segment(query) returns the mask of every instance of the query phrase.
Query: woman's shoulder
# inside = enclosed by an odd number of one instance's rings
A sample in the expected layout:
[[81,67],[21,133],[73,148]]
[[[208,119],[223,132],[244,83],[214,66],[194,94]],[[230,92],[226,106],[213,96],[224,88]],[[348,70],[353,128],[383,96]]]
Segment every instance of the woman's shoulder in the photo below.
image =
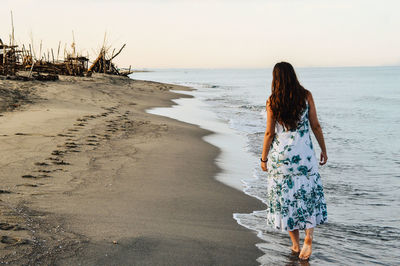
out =
[[267,98],[266,103],[266,107],[268,107],[269,106],[271,102],[270,97],[271,99],[271,95]]
[[271,97],[270,95],[267,99],[266,104],[265,110],[268,112],[268,111],[272,113],[271,104],[270,96]]
[[310,91],[306,89],[305,90],[306,94],[306,98],[307,102],[312,102],[313,100],[312,94],[311,91]]

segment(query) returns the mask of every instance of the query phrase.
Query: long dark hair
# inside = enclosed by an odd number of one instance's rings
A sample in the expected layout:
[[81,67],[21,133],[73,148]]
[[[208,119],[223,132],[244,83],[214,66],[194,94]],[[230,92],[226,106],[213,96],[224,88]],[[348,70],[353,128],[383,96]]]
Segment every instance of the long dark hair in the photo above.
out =
[[283,125],[289,130],[294,130],[297,126],[302,112],[306,106],[305,100],[307,95],[307,92],[303,86],[298,81],[294,68],[290,63],[284,62],[280,62],[275,65],[273,69],[273,77],[271,89],[272,92],[270,96],[270,106],[276,120]]

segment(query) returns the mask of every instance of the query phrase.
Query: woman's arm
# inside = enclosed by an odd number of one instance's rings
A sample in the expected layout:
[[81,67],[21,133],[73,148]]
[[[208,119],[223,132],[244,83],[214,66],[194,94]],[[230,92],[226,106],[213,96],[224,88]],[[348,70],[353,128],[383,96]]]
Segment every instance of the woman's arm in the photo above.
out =
[[[261,159],[264,161],[266,161],[272,141],[274,137],[275,133],[275,119],[269,104],[269,98],[266,105],[267,115],[267,123],[263,144],[263,149]],[[265,162],[261,162],[261,167],[263,171],[267,171],[266,164]]]
[[307,99],[309,103],[310,108],[309,111],[309,115],[310,125],[313,132],[316,138],[321,149],[320,161],[320,165],[324,165],[327,161],[328,158],[324,140],[323,132],[317,117],[316,109],[314,101],[312,95],[310,91],[308,91]]

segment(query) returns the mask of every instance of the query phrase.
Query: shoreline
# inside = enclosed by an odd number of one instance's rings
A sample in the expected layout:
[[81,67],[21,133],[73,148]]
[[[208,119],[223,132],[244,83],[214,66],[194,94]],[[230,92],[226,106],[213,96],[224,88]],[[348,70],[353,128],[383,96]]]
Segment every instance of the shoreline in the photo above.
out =
[[[176,104],[170,107],[156,107],[145,111],[151,114],[159,115],[178,120],[179,121],[195,125],[212,133],[203,137],[204,141],[218,148],[220,152],[215,162],[221,170],[216,174],[215,179],[220,182],[226,185],[236,189],[245,194],[246,185],[246,181],[253,181],[248,177],[253,172],[254,168],[249,166],[254,162],[248,157],[252,156],[246,150],[246,140],[237,134],[217,117],[212,111],[208,110],[206,105],[202,101],[198,99],[193,91],[186,91],[179,94],[189,95],[189,98],[185,97],[171,100]],[[235,145],[230,144],[235,143]]]
[[[194,96],[190,98],[180,98],[171,100],[176,104],[170,107],[158,107],[147,110],[148,113],[159,115],[196,125],[213,133],[203,137],[203,140],[218,148],[221,152],[215,160],[217,164],[221,169],[215,176],[216,180],[262,202],[266,204],[264,200],[256,195],[252,194],[247,190],[252,187],[249,183],[256,181],[257,177],[250,178],[245,176],[250,174],[254,169],[254,167],[250,167],[254,161],[249,158],[253,155],[246,151],[246,141],[222,121],[212,112],[208,110],[206,105],[196,98],[196,94],[191,91],[186,91],[182,94]],[[250,213],[233,213],[233,219],[240,225],[256,233],[260,240],[256,245],[261,251],[267,239],[263,238],[261,229],[251,227],[247,224],[242,222],[243,217],[248,215],[255,216],[264,215],[265,207],[263,209],[254,210]],[[267,254],[264,254],[257,259],[260,263]],[[230,144],[235,142],[235,146]]]
[[[43,84],[36,82],[40,96],[46,99],[25,107],[37,110],[36,115],[26,116],[28,111],[18,111],[5,114],[0,121],[8,136],[7,143],[37,147],[35,153],[24,159],[22,164],[14,163],[13,167],[17,169],[28,166],[6,180],[3,186],[9,190],[8,198],[1,195],[3,203],[29,209],[25,218],[33,216],[31,223],[37,218],[28,212],[37,212],[41,226],[33,237],[28,229],[22,237],[26,243],[18,242],[8,245],[8,250],[30,254],[30,258],[20,256],[18,262],[56,262],[62,264],[82,263],[87,264],[109,263],[120,264],[134,261],[145,264],[155,264],[168,261],[172,264],[203,264],[256,265],[256,258],[264,254],[254,245],[260,241],[256,234],[238,224],[232,217],[234,212],[249,212],[263,205],[258,200],[225,185],[213,178],[219,170],[214,161],[219,153],[218,149],[203,141],[202,137],[212,133],[193,125],[144,113],[150,107],[174,105],[171,99],[186,96],[168,92],[172,89],[189,90],[184,87],[160,83],[99,76],[91,79],[69,78],[65,81]],[[37,170],[36,158],[50,156],[53,152],[58,159],[51,162],[60,169],[38,178],[37,172],[29,174],[29,171],[43,171],[47,166]],[[18,123],[32,118],[31,132],[27,131],[29,124],[18,128]],[[30,183],[20,179],[23,172],[27,175],[37,175]],[[53,241],[47,241],[51,237],[67,245],[58,249]],[[17,239],[17,231],[9,231],[9,239]],[[34,119],[48,113],[44,122]],[[20,147],[22,156],[28,151]],[[46,229],[60,228],[54,233]],[[50,253],[46,259],[39,254]],[[8,150],[2,149],[3,158]],[[3,175],[9,171],[6,166]],[[74,105],[73,112],[69,112]]]

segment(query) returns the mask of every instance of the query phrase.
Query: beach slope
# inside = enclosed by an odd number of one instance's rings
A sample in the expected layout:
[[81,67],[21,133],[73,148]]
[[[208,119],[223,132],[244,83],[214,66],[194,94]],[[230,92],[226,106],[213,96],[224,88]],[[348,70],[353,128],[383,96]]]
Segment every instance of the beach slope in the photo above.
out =
[[131,80],[127,78],[96,75],[91,78],[78,78],[62,77],[60,81],[45,83],[36,82],[0,81],[4,91],[18,90],[23,92],[14,97],[3,98],[3,112],[0,121],[1,192],[0,213],[2,221],[1,236],[1,261],[18,264],[33,263],[71,265],[257,265],[256,259],[264,254],[254,245],[261,241],[255,233],[237,224],[232,213],[247,213],[265,208],[260,201],[215,180],[214,176],[219,170],[214,161],[219,152],[217,148],[203,141],[201,137],[212,133],[198,127],[171,119],[146,113],[146,109],[157,106],[171,106],[173,98],[189,96],[173,93],[168,90],[189,90],[189,88],[153,82]]

